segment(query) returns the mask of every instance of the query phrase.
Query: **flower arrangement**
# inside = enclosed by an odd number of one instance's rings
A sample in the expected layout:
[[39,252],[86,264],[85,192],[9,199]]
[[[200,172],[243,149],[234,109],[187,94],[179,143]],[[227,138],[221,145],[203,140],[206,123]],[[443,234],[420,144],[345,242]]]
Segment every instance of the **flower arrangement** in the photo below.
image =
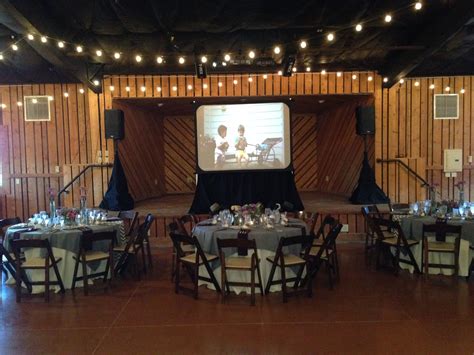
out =
[[249,215],[253,218],[254,217],[259,216],[263,213],[264,209],[264,207],[262,203],[259,202],[255,204],[246,204],[241,207],[242,215]]
[[57,216],[63,217],[66,222],[75,222],[77,215],[78,217],[79,212],[77,209],[73,208],[61,208],[57,210]]

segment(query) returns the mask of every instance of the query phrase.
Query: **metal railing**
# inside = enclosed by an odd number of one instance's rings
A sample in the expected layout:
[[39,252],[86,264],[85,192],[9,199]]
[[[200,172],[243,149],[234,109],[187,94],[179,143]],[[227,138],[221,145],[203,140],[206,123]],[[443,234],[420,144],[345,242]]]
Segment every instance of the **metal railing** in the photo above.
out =
[[422,177],[415,171],[411,168],[404,162],[398,159],[377,159],[376,162],[381,164],[384,163],[394,163],[402,166],[410,173],[416,178],[422,182],[422,187],[425,187],[431,190],[434,187],[430,184]]
[[81,170],[75,177],[58,192],[57,197],[58,202],[58,206],[61,206],[61,195],[64,193],[68,194],[69,193],[68,188],[73,185],[76,181],[90,169],[95,168],[109,168],[113,167],[113,164],[109,163],[110,164],[92,164],[88,165]]

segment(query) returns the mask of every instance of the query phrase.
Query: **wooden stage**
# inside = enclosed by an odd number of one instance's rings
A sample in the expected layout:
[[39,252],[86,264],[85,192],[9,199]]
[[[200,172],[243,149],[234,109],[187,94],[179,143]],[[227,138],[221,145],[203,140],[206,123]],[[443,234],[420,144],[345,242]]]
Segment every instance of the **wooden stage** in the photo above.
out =
[[[350,204],[348,196],[328,193],[324,192],[300,192],[300,196],[307,211],[314,211],[320,213],[320,221],[326,214],[330,214],[339,219],[341,223],[348,225],[349,230],[348,234],[360,234],[365,233],[365,225],[361,211],[361,206]],[[187,213],[191,205],[194,194],[174,194],[138,202],[136,203],[135,210],[139,212],[142,217],[151,212],[156,218],[156,226],[152,230],[152,235],[159,237],[166,237],[166,225],[172,221],[174,217],[178,217]]]

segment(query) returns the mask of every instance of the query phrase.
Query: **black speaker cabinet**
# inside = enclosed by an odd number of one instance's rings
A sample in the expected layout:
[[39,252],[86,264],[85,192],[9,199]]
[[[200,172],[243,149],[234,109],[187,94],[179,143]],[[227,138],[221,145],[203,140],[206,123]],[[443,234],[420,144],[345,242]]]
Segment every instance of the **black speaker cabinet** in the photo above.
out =
[[375,135],[375,111],[374,106],[370,106],[364,107],[361,106],[357,108],[356,113],[357,122],[356,125],[356,131],[358,135]]
[[123,110],[111,109],[109,110],[105,110],[105,134],[106,138],[108,138],[120,140],[124,138],[124,115]]

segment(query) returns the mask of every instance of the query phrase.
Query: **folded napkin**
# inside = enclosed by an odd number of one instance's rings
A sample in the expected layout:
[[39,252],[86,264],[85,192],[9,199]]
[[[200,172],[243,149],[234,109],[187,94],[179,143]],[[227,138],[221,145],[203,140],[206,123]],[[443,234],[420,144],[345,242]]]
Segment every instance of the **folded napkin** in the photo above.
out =
[[36,228],[33,227],[29,228],[25,228],[17,230],[13,233],[13,239],[20,239],[22,233],[33,232],[39,230]]

